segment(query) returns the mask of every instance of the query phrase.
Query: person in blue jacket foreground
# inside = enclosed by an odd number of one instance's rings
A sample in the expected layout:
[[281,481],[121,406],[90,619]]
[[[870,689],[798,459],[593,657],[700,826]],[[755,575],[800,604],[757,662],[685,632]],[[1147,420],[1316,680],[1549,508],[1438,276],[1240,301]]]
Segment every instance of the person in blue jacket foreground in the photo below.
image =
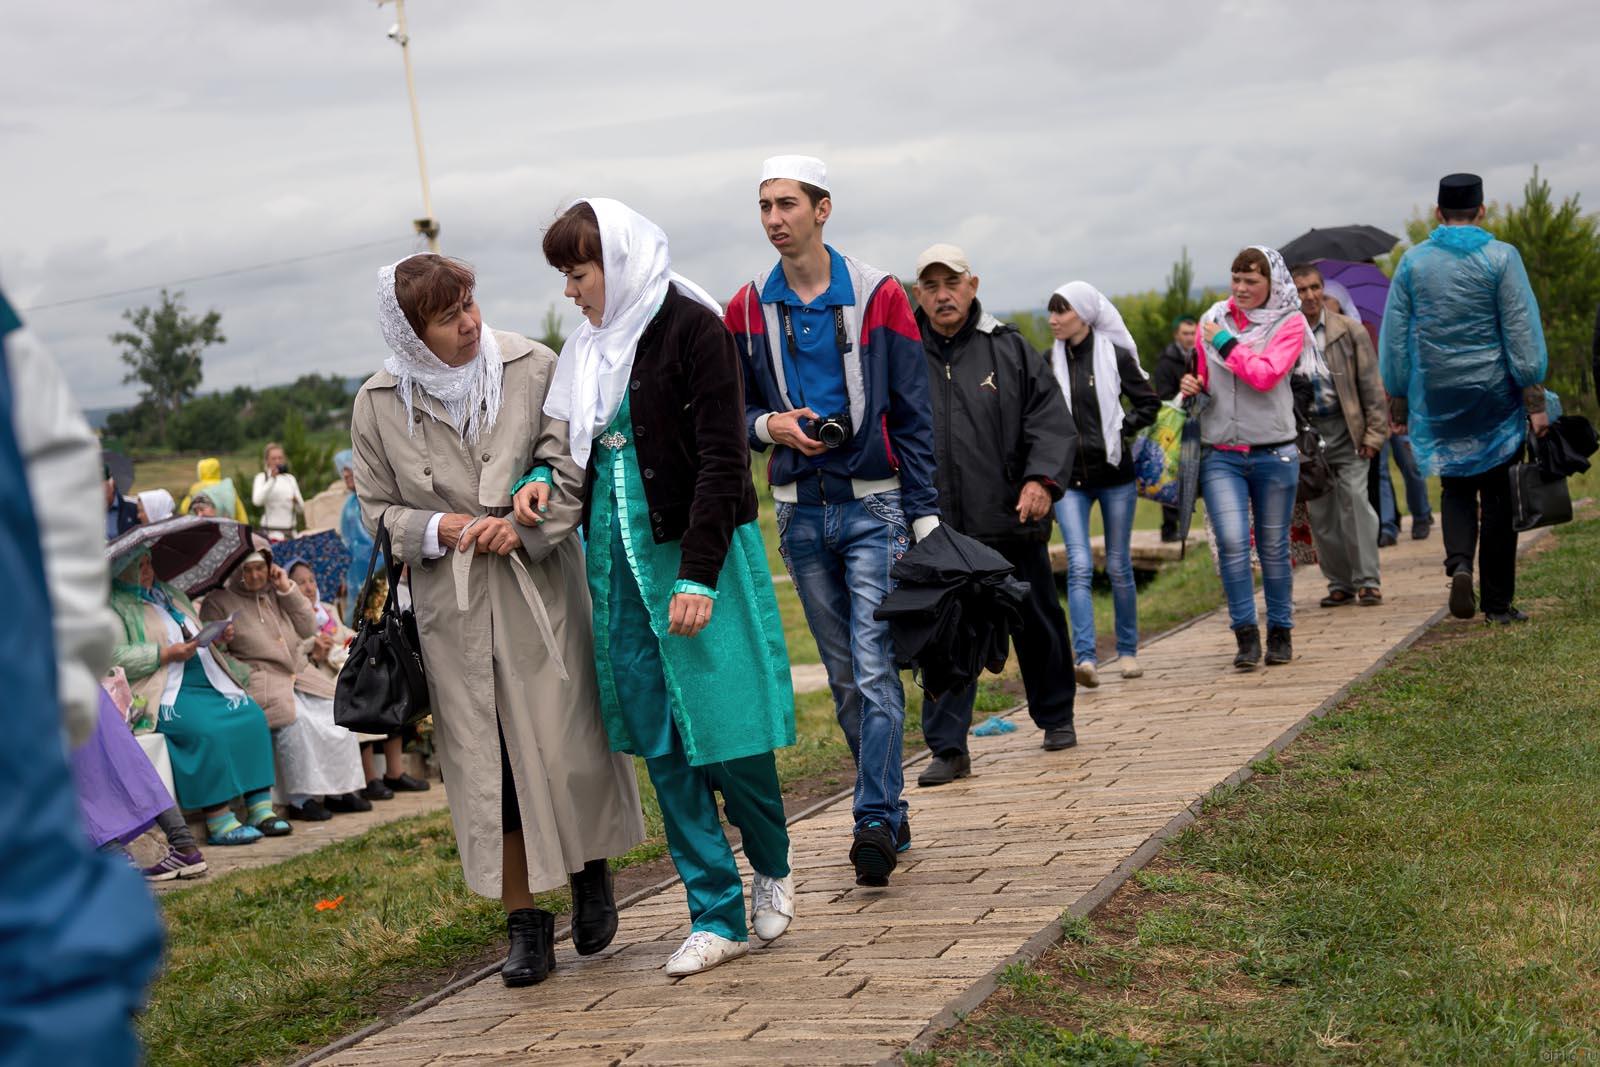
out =
[[1516,541],[1509,471],[1523,450],[1528,428],[1541,437],[1550,427],[1542,384],[1547,368],[1547,353],[1537,303],[1517,248],[1494,238],[1481,224],[1485,216],[1482,179],[1472,174],[1454,174],[1441,178],[1435,215],[1440,224],[1428,239],[1407,251],[1394,273],[1381,332],[1380,371],[1391,400],[1391,420],[1397,433],[1408,432],[1422,471],[1441,475],[1443,537],[1450,585],[1449,608],[1459,618],[1472,618],[1478,606],[1473,587],[1473,558],[1476,551],[1483,613],[1489,622],[1506,623],[1527,618],[1514,607]]

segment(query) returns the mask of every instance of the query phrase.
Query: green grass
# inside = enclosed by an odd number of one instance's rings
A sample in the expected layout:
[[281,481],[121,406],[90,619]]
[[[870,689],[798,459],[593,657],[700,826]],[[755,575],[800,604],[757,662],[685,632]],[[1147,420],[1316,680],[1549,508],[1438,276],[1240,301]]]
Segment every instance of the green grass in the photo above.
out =
[[[1256,767],[1263,776],[1213,797],[1202,820],[1182,833],[1099,914],[1073,922],[1067,944],[1006,978],[1005,988],[918,1062],[926,1064],[1165,1063],[1200,1064],[1525,1064],[1592,1061],[1600,1052],[1600,871],[1593,857],[1600,820],[1600,519],[1560,528],[1553,546],[1523,564],[1518,597],[1535,619],[1515,628],[1453,627],[1403,655],[1280,755]],[[1592,477],[1573,487],[1575,497],[1592,490]]]

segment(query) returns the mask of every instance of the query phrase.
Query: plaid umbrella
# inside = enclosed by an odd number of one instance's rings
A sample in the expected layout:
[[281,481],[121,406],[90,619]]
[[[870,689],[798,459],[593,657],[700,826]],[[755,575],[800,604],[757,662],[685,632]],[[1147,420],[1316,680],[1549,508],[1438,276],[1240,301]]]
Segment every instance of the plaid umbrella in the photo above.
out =
[[121,572],[140,549],[149,549],[156,577],[192,597],[197,597],[219,586],[238,563],[253,550],[249,527],[232,520],[189,515],[134,527],[108,544],[105,552],[113,577]]
[[352,557],[336,531],[329,529],[274,543],[270,546],[274,561],[286,569],[297,561],[303,561],[310,565],[315,575],[319,591],[325,600],[331,600],[338,592]]

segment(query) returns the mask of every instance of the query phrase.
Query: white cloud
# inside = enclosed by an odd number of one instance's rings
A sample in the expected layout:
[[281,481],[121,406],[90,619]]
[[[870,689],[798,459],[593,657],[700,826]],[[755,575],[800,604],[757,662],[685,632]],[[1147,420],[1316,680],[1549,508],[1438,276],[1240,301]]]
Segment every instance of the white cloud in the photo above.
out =
[[[511,0],[409,0],[408,13],[435,201],[447,250],[477,263],[490,321],[532,331],[561,288],[538,254],[538,231],[571,196],[603,193],[624,199],[668,229],[679,269],[724,296],[772,260],[755,219],[753,183],[761,157],[779,150],[815,151],[829,160],[837,198],[831,240],[868,260],[902,272],[927,243],[955,239],[974,257],[992,308],[1036,307],[1061,281],[1081,276],[1112,292],[1158,286],[1180,246],[1190,248],[1201,280],[1215,280],[1240,244],[1284,241],[1309,226],[1368,221],[1397,231],[1444,171],[1477,169],[1496,198],[1513,199],[1536,162],[1559,192],[1600,199],[1600,152],[1590,112],[1600,86],[1592,56],[1600,9],[1549,0],[1394,5],[1359,0],[1331,9],[1237,0],[1207,6],[1175,2],[980,5],[823,0],[778,10],[748,3],[537,5]],[[75,5],[18,5],[0,47],[0,149],[7,161],[8,221],[0,275],[21,308],[386,239],[385,247],[183,285],[192,307],[221,309],[229,344],[208,354],[206,388],[274,382],[312,370],[362,374],[383,356],[371,315],[374,268],[412,248],[408,221],[422,212],[399,52],[384,36],[394,11],[356,0],[141,5],[89,0]],[[28,313],[92,406],[129,398],[109,335],[122,308],[154,299],[154,292]]]

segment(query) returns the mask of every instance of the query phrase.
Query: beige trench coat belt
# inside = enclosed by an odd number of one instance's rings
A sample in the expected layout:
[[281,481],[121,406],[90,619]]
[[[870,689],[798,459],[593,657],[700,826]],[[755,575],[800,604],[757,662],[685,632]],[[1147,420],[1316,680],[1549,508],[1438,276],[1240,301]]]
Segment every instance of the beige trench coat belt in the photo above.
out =
[[[507,557],[518,583],[531,607],[542,639],[555,664],[561,680],[570,681],[548,614],[546,606],[521,557],[523,551],[520,547]],[[469,608],[468,598],[470,569],[473,553],[453,551],[452,569],[459,612],[465,614]],[[477,520],[475,518],[462,533],[462,537]]]

